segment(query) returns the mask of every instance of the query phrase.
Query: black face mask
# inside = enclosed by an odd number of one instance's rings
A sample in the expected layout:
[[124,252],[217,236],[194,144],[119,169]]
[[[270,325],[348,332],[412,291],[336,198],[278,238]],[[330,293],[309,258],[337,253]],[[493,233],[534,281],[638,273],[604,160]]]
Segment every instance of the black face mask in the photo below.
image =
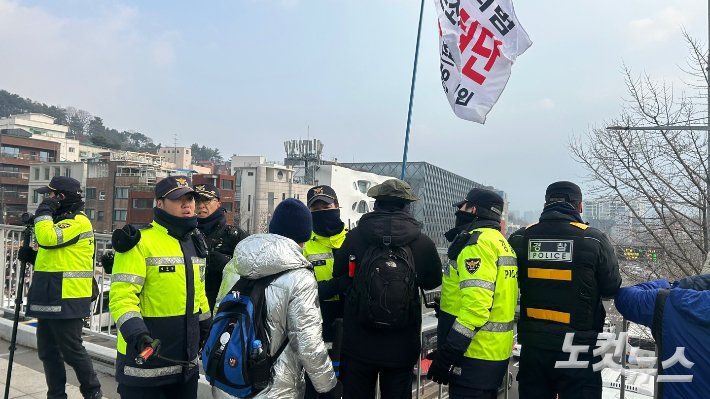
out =
[[455,227],[448,231],[444,234],[446,238],[449,242],[453,242],[456,237],[457,236],[477,219],[477,215],[460,210],[455,213],[456,218],[455,223]]
[[315,234],[325,237],[330,237],[340,233],[344,229],[344,224],[340,218],[340,209],[326,209],[312,212],[313,230]]
[[223,208],[219,208],[210,215],[204,218],[199,218],[198,216],[197,223],[198,223],[197,228],[205,235],[209,235],[214,229],[223,219],[226,220],[225,213],[227,211]]

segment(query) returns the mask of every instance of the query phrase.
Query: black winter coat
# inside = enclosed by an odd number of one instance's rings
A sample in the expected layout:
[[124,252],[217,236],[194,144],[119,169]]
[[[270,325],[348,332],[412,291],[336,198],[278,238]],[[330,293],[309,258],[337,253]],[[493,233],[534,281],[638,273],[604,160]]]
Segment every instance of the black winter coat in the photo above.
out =
[[216,300],[222,281],[222,275],[224,268],[233,256],[236,245],[248,235],[245,231],[235,226],[226,224],[226,218],[222,218],[212,229],[210,232],[204,232],[209,255],[206,262],[205,281],[205,291],[211,311],[214,311]]
[[[429,237],[421,233],[418,223],[411,215],[405,212],[389,212],[375,211],[365,215],[361,218],[358,226],[349,233],[336,255],[334,263],[333,278],[339,282],[341,294],[345,294],[352,280],[348,275],[348,260],[350,255],[355,255],[358,261],[363,259],[366,251],[370,245],[383,246],[384,225],[387,218],[392,218],[392,244],[398,246],[409,246],[413,256],[417,286],[427,290],[440,286],[442,281],[442,267],[440,258],[435,245]],[[392,330],[379,329],[363,326],[358,322],[345,297],[345,306],[342,354],[368,364],[387,367],[412,367],[416,362],[421,348],[420,343],[421,313],[418,322],[402,329]]]
[[[512,234],[508,241],[517,254],[519,277],[521,316],[518,325],[518,341],[523,345],[552,350],[561,351],[566,332],[574,332],[574,345],[595,345],[598,333],[602,331],[606,313],[600,298],[614,296],[622,282],[614,249],[609,240],[600,230],[587,226],[571,205],[564,203],[547,205],[541,216],[539,223],[521,229]],[[568,315],[566,320],[540,314],[539,309],[555,312],[559,315]],[[539,274],[547,270],[559,271],[556,278]],[[531,256],[542,257],[545,253],[554,258],[530,260]],[[569,262],[553,257],[570,255]],[[540,252],[539,244],[548,246]]]

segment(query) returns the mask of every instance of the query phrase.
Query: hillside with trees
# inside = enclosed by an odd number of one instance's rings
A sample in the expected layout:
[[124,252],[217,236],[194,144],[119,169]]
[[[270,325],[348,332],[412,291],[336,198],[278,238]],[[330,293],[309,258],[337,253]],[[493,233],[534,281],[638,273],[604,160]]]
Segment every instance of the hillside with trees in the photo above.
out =
[[[160,143],[156,144],[151,137],[134,130],[127,130],[121,131],[105,126],[102,118],[94,115],[85,110],[70,106],[64,107],[44,104],[0,89],[0,118],[18,114],[31,113],[41,113],[56,118],[55,123],[69,127],[68,137],[73,138],[99,146],[119,150],[155,153],[162,147]],[[218,148],[213,149],[205,146],[201,146],[195,143],[191,147],[193,154],[193,161],[209,161],[222,162],[223,158]]]

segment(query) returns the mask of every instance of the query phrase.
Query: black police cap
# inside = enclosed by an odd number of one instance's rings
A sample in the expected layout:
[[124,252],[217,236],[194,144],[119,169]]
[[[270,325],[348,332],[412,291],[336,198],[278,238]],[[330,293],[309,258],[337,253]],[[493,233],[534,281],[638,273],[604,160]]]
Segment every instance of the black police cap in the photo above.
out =
[[545,200],[547,203],[552,202],[556,202],[550,200],[562,200],[569,202],[582,201],[582,192],[579,186],[574,183],[567,181],[559,181],[549,185],[546,191]]
[[36,190],[39,194],[43,194],[48,193],[54,191],[63,191],[75,193],[79,193],[82,191],[79,181],[73,178],[66,176],[56,176],[51,179],[49,184]]
[[307,206],[310,207],[316,201],[320,200],[330,204],[338,201],[337,196],[334,190],[330,186],[324,185],[312,187],[307,193]]
[[201,196],[210,199],[220,199],[220,193],[217,187],[213,185],[208,183],[198,184],[193,185],[193,188],[196,193]]
[[501,196],[494,192],[486,189],[476,188],[469,191],[465,199],[452,205],[455,207],[460,208],[466,203],[470,203],[485,210],[488,210],[499,216],[502,215],[504,206],[504,201]]
[[177,199],[183,195],[190,193],[195,193],[188,183],[188,180],[186,176],[171,176],[161,180],[156,184],[155,191],[156,199],[167,198],[173,200]]

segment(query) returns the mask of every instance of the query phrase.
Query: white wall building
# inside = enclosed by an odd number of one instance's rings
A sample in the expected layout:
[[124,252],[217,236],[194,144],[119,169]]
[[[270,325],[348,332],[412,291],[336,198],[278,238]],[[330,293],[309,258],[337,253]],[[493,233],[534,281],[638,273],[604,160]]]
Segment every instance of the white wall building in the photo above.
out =
[[351,228],[356,226],[359,220],[362,215],[373,210],[375,200],[366,195],[369,188],[392,178],[367,172],[359,171],[340,165],[320,165],[316,167],[315,175],[316,185],[327,185],[332,187],[336,191],[341,209],[341,219]]
[[110,151],[108,148],[101,147],[81,142],[75,139],[67,138],[69,127],[55,123],[55,118],[44,114],[34,113],[15,115],[5,118],[0,118],[0,129],[21,129],[31,133],[33,139],[55,142],[60,144],[60,150],[58,154],[58,161],[73,162],[78,162],[82,159],[98,157],[100,153]]
[[[235,156],[231,159],[231,166],[236,178],[236,201],[241,205],[237,216],[240,221],[240,227],[252,233],[266,231],[274,209],[284,198],[295,198],[306,204],[308,190],[313,186],[292,182],[296,172],[292,167],[269,162],[262,156]],[[374,209],[374,200],[366,195],[369,188],[392,178],[390,177],[356,170],[340,165],[318,165],[314,174],[316,185],[327,185],[332,187],[337,194],[341,211],[341,219],[350,227],[355,227],[362,215]]]
[[28,212],[35,213],[37,208],[44,198],[44,196],[35,192],[38,188],[47,186],[54,176],[66,176],[74,178],[80,182],[82,191],[85,191],[87,174],[87,164],[83,162],[50,162],[48,163],[30,163],[30,171],[28,193]]
[[175,164],[175,169],[191,169],[192,159],[191,149],[188,147],[161,147],[158,152],[158,155],[165,157],[166,161]]
[[262,233],[268,231],[268,225],[274,210],[283,199],[290,198],[295,198],[305,203],[307,192],[312,186],[293,183],[294,170],[290,167],[266,161],[265,157],[243,157],[234,155],[231,163],[236,179],[236,192],[235,199],[240,205],[237,215],[240,227],[251,233]]

